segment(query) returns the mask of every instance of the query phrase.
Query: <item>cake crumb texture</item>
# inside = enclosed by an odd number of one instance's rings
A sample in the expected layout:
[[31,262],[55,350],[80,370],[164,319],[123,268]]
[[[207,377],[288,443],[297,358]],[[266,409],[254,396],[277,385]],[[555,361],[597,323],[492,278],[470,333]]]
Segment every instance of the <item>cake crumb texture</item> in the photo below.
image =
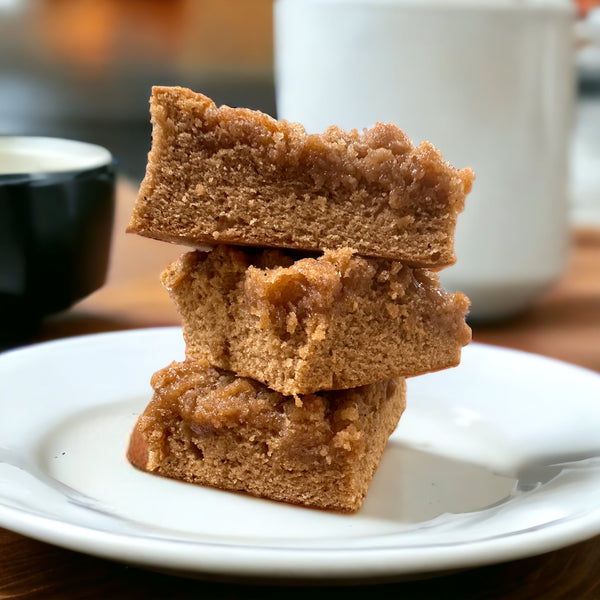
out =
[[151,99],[153,139],[146,172],[127,230],[161,240],[190,245],[232,244],[316,251],[352,246],[359,254],[394,259],[416,267],[445,267],[455,262],[454,235],[457,215],[464,209],[465,196],[470,192],[474,175],[470,169],[457,169],[443,160],[439,151],[426,141],[415,147],[409,138],[393,124],[380,123],[361,133],[332,126],[321,134],[308,134],[300,124],[276,120],[266,114],[243,108],[218,107],[206,96],[181,87],[154,87]]
[[307,394],[322,390],[351,388],[394,377],[409,377],[454,366],[459,363],[462,349],[471,339],[471,331],[465,321],[470,302],[462,293],[450,294],[441,288],[436,274],[420,269],[413,269],[395,261],[361,257],[349,248],[327,251],[320,255],[308,256],[281,250],[253,250],[218,245],[212,252],[195,251],[185,254],[162,274],[162,280],[181,316],[187,356],[259,381],[284,394]]
[[297,397],[284,396],[255,381],[195,361],[174,362],[152,376],[154,397],[138,420],[130,439],[128,458],[138,468],[160,475],[196,484],[244,492],[269,499],[342,512],[355,512],[362,504],[389,437],[394,430],[405,407],[405,382],[402,378],[383,381],[346,391],[324,392]]

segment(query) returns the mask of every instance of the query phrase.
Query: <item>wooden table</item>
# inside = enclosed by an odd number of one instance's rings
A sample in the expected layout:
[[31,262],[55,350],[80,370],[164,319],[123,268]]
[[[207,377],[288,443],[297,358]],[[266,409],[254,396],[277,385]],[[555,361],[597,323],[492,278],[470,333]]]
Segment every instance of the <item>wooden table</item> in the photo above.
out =
[[[81,598],[185,598],[196,596],[207,598],[276,598],[283,593],[290,598],[303,596],[328,597],[340,588],[313,588],[309,591],[296,587],[282,591],[281,587],[194,581],[135,569],[55,547],[0,529],[0,598],[46,598],[50,599]],[[123,234],[135,195],[135,186],[124,181],[119,187],[115,232],[108,281],[103,288],[68,311],[46,320],[35,342],[85,333],[178,324],[178,316],[157,279],[162,269],[181,253],[182,248]],[[474,340],[530,351],[565,360],[600,372],[600,230],[588,229],[574,231],[569,268],[560,282],[530,310],[516,318],[493,326],[474,326]],[[379,594],[396,598],[458,598],[471,599],[570,598],[575,599],[600,598],[600,540],[600,536],[563,549],[527,559],[475,569],[427,580],[344,588],[343,593],[352,598]]]

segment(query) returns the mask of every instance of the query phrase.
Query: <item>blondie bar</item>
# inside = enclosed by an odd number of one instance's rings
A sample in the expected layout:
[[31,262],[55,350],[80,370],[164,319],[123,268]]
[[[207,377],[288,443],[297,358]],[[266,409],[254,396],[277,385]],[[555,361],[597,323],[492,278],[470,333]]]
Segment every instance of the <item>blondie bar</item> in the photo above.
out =
[[396,125],[380,123],[361,133],[332,126],[321,134],[307,134],[300,124],[277,120],[260,112],[242,108],[218,107],[208,97],[180,87],[154,87],[151,99],[153,139],[145,176],[127,230],[149,237],[191,246],[226,244],[319,251],[350,246],[363,255],[388,258],[421,267],[443,267],[455,263],[454,236],[457,215],[462,211],[474,177],[470,168],[456,169],[442,159],[440,152],[427,141],[416,147]]
[[270,499],[341,512],[355,512],[361,506],[389,438],[396,426],[405,407],[405,383],[402,379],[386,381],[342,392],[327,392],[295,398],[283,396],[254,381],[195,362],[187,361],[173,364],[153,374],[154,397],[138,420],[130,439],[128,458],[136,467],[156,474],[206,486],[239,491]]
[[436,274],[389,260],[359,257],[349,248],[329,251],[320,256],[300,258],[293,251],[242,249],[228,246],[219,246],[210,252],[194,251],[183,255],[163,273],[162,280],[181,316],[187,356],[259,381],[284,394],[307,394],[321,390],[350,388],[400,376],[413,376],[458,365],[462,347],[470,341],[471,331],[464,321],[470,302],[462,293],[450,294],[441,289]]

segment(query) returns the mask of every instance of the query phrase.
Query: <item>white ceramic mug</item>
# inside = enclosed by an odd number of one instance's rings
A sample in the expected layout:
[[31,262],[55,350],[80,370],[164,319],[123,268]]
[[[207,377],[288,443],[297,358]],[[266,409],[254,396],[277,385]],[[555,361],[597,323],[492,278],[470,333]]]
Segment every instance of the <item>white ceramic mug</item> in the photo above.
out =
[[487,320],[505,317],[525,308],[562,274],[568,252],[568,160],[574,98],[573,11],[570,0],[277,0],[274,7],[276,88],[278,117],[302,123],[309,132],[319,132],[334,123],[346,129],[370,127],[377,121],[394,122],[417,143],[428,139],[457,167],[471,166],[477,176],[464,213],[459,217],[456,235],[457,263],[440,274],[447,290],[462,289],[472,300],[471,319]]

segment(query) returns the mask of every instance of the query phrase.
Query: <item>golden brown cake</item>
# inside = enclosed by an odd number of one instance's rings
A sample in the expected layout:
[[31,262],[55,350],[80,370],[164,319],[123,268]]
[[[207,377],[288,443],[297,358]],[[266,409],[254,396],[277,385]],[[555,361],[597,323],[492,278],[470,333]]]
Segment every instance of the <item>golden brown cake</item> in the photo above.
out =
[[156,474],[206,486],[239,491],[274,500],[343,512],[354,512],[361,506],[390,435],[394,430],[405,407],[405,383],[403,379],[386,381],[342,392],[328,392],[296,398],[283,396],[250,379],[236,377],[233,373],[204,366],[200,363],[187,361],[172,364],[154,374],[152,382],[155,392],[152,400],[140,417],[131,436],[128,457],[136,467]]
[[187,356],[259,381],[285,395],[313,393],[320,390],[349,388],[399,376],[411,376],[458,365],[462,347],[470,341],[471,332],[464,319],[470,303],[462,293],[450,294],[441,289],[436,275],[389,260],[359,257],[349,249],[326,251],[322,256],[298,259],[293,253],[276,250],[245,250],[228,246],[220,246],[210,252],[193,251],[184,255],[163,273],[162,280],[181,316]]
[[413,266],[442,267],[454,263],[454,234],[457,215],[462,211],[474,177],[470,168],[459,170],[444,161],[438,151],[427,141],[416,147],[396,125],[379,123],[362,133],[330,127],[322,134],[307,134],[300,124],[276,120],[262,113],[241,108],[217,107],[209,98],[180,87],[154,87],[151,99],[153,139],[146,172],[127,230],[149,237],[191,246],[223,244],[286,248],[314,251],[350,246],[360,254],[395,259]]

